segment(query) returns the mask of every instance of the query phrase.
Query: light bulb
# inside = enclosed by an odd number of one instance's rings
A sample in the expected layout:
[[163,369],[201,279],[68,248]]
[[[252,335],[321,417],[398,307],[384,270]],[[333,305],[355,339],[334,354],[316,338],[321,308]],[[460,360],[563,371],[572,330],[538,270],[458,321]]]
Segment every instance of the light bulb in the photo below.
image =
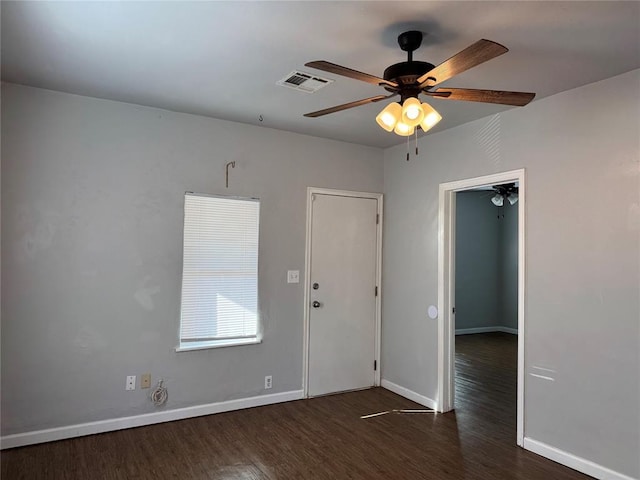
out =
[[389,132],[393,130],[396,125],[396,123],[400,120],[402,108],[400,104],[396,102],[393,102],[388,105],[380,112],[376,118],[376,121],[380,127]]
[[424,116],[424,112],[418,99],[414,97],[410,97],[405,100],[402,107],[402,122],[410,126],[414,127],[418,125],[422,120]]
[[388,112],[383,112],[381,116],[381,122],[386,125],[386,126],[391,127],[395,126],[396,121],[395,117]]
[[425,124],[431,128],[433,126],[438,123],[441,118],[437,113],[431,112],[424,118],[423,123]]
[[412,105],[407,108],[406,115],[408,119],[414,120],[418,117],[420,112],[420,108],[414,105]]
[[440,114],[432,107],[426,103],[422,103],[421,107],[425,114],[425,115],[420,125],[422,129],[426,132],[438,123],[442,118]]
[[394,131],[397,135],[404,136],[408,136],[413,134],[415,130],[415,127],[402,122],[398,122],[395,127]]

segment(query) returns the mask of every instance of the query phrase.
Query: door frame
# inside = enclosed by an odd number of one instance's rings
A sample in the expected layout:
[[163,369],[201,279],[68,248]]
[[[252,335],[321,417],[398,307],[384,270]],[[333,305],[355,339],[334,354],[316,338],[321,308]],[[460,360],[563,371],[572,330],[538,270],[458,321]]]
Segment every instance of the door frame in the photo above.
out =
[[452,310],[455,299],[455,193],[478,187],[510,182],[519,182],[518,203],[518,358],[517,385],[517,445],[523,447],[524,435],[524,387],[525,357],[524,353],[525,337],[525,214],[526,197],[525,169],[511,171],[439,184],[438,262],[438,396],[437,403],[439,411],[446,412],[454,409],[455,375],[455,327]]
[[350,191],[313,187],[307,187],[307,193],[306,233],[305,252],[304,297],[303,369],[303,397],[308,399],[309,363],[309,332],[311,273],[310,271],[311,259],[312,199],[314,194],[319,194],[348,197],[365,198],[377,200],[377,209],[378,221],[376,233],[376,284],[378,288],[378,294],[375,298],[375,330],[374,361],[378,363],[374,374],[374,386],[380,386],[380,380],[381,365],[380,356],[381,332],[381,302],[382,290],[381,286],[382,246],[383,204],[383,193]]

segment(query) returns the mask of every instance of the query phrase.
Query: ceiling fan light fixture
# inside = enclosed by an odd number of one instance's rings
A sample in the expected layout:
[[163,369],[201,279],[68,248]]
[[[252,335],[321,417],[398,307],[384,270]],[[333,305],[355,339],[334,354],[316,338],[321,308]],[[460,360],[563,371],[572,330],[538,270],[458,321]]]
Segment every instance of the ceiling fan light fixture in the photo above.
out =
[[400,119],[402,112],[402,108],[400,104],[396,102],[393,102],[388,105],[377,115],[376,120],[379,126],[388,132],[392,131]]
[[404,102],[402,108],[402,122],[410,126],[414,127],[420,124],[424,117],[425,113],[421,106],[420,100],[415,97],[408,97]]
[[402,136],[409,136],[413,134],[415,130],[415,127],[402,122],[403,121],[399,121],[396,125],[394,131],[397,135]]
[[[419,126],[426,132],[435,126],[442,118],[431,106],[420,102],[419,96],[423,94],[442,99],[467,101],[517,106],[527,105],[535,97],[535,93],[511,91],[459,88],[448,88],[432,90],[432,88],[451,78],[507,52],[506,47],[490,40],[482,39],[469,46],[438,65],[413,59],[413,54],[420,46],[424,35],[421,31],[413,30],[401,33],[398,37],[398,44],[401,50],[407,52],[407,61],[396,63],[387,67],[381,77],[362,72],[323,60],[317,60],[305,63],[305,66],[356,80],[384,88],[390,95],[378,95],[304,114],[305,117],[314,118],[398,96],[402,99],[397,107],[386,108],[375,118],[380,127],[389,132],[394,131],[399,135],[406,136],[409,131]],[[322,79],[314,77],[314,80],[324,81]],[[404,125],[398,128],[399,121]],[[307,76],[301,72],[301,76]]]
[[501,194],[496,194],[491,200],[494,205],[500,207],[504,205],[504,196]]
[[510,205],[515,205],[513,204],[517,203],[518,199],[519,198],[517,193],[513,192],[511,192],[507,197],[507,199]]
[[421,107],[424,113],[424,116],[420,124],[421,127],[425,132],[429,130],[438,123],[439,123],[442,117],[432,106],[426,103],[422,103]]

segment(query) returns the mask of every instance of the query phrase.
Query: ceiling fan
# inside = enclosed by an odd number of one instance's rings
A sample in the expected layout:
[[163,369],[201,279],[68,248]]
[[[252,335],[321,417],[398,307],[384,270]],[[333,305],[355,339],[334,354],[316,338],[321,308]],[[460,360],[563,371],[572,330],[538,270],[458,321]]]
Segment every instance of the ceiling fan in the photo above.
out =
[[386,68],[382,78],[322,60],[307,62],[305,66],[381,86],[391,94],[379,95],[305,114],[304,117],[317,117],[359,106],[388,99],[400,95],[402,105],[395,102],[386,107],[375,119],[381,127],[388,131],[394,130],[397,134],[405,136],[413,134],[415,127],[419,126],[426,131],[437,123],[441,117],[429,104],[420,103],[419,95],[443,99],[469,101],[517,106],[525,106],[535,97],[535,93],[459,88],[434,88],[443,82],[469,69],[507,52],[507,48],[495,42],[483,39],[471,45],[437,66],[427,62],[413,60],[413,52],[420,47],[424,35],[419,31],[408,31],[399,35],[398,44],[402,50],[408,52],[408,58],[406,62],[397,63]]
[[505,198],[509,203],[510,205],[514,205],[518,200],[519,196],[518,195],[519,190],[518,186],[514,183],[507,183],[509,184],[498,185],[492,186],[494,195],[491,199],[492,203],[496,206],[500,207],[504,206]]

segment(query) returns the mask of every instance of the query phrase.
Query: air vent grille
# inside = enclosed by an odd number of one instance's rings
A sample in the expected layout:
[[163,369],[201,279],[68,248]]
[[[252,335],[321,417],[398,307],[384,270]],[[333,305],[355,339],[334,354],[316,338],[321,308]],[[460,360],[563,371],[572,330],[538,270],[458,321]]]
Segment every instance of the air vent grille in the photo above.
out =
[[278,85],[293,89],[307,93],[313,93],[334,81],[332,80],[315,76],[308,73],[297,71],[293,71],[277,82],[275,83]]

